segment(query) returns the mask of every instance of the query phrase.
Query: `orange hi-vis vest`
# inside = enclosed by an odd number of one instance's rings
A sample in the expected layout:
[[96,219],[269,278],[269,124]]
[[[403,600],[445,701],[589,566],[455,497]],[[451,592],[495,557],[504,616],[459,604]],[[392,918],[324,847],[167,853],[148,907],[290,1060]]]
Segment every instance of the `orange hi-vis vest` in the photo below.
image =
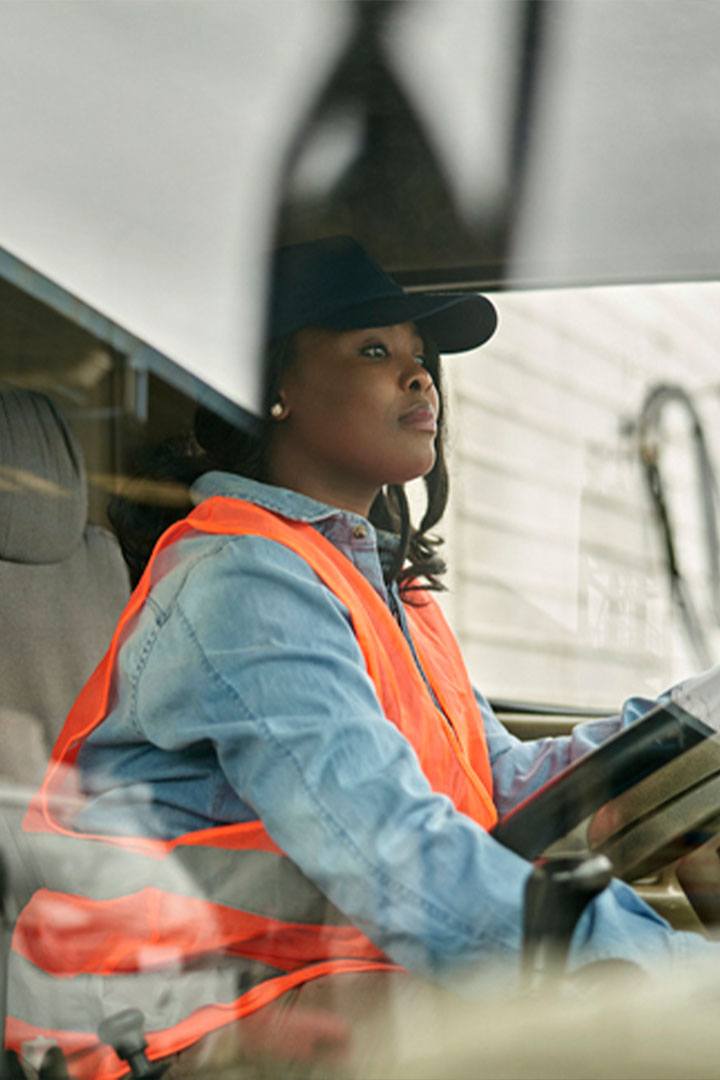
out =
[[39,1036],[55,1039],[70,1059],[70,1074],[83,1080],[110,1080],[128,1072],[113,1050],[98,1042],[97,1027],[104,1018],[127,1006],[139,1006],[145,1014],[149,1058],[156,1059],[177,1053],[212,1031],[258,1009],[308,980],[334,973],[398,969],[383,952],[347,920],[278,847],[259,821],[203,829],[165,841],[145,837],[81,834],[66,824],[61,807],[79,798],[73,766],[84,740],[107,716],[118,650],[150,590],[154,563],[160,552],[190,533],[261,536],[298,553],[346,608],[385,716],[411,742],[430,785],[486,830],[496,822],[491,774],[481,718],[456,641],[435,602],[422,593],[406,610],[417,655],[440,708],[435,704],[402,631],[385,603],[355,566],[311,525],[295,522],[236,498],[214,497],[203,502],[163,535],[120,620],[107,653],[79,696],[54,747],[46,777],[24,820],[28,841],[38,846],[33,860],[42,867],[42,882],[20,914],[13,937],[7,1045],[16,1050]]

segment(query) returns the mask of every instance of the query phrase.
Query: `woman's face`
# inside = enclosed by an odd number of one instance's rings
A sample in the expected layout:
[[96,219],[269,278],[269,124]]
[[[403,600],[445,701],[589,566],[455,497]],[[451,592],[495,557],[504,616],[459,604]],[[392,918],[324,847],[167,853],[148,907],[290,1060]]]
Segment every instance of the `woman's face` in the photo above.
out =
[[325,502],[366,515],[375,496],[384,484],[406,482],[429,472],[434,463],[439,396],[430,373],[425,369],[423,340],[412,323],[343,332],[311,327],[296,333],[294,359],[281,382],[280,399],[284,411],[275,424],[270,452],[269,480]]

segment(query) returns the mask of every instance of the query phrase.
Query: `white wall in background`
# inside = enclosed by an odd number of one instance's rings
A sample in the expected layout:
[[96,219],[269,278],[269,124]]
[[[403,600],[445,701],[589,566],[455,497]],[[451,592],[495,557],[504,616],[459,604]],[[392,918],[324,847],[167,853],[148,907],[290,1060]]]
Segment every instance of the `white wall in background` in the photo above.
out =
[[[627,433],[649,386],[658,381],[676,382],[694,394],[720,466],[720,283],[541,291],[497,295],[500,328],[488,347],[445,362],[450,417],[450,462],[454,487],[445,530],[452,571],[446,609],[460,637],[475,683],[491,695],[579,705],[614,707],[630,693],[653,694],[698,666],[670,603],[661,547],[638,461],[636,436]],[[694,468],[684,420],[675,410],[667,416],[664,458],[672,483],[672,510],[680,534],[681,552],[703,612],[708,605]],[[720,657],[720,636],[711,636],[714,653]]]

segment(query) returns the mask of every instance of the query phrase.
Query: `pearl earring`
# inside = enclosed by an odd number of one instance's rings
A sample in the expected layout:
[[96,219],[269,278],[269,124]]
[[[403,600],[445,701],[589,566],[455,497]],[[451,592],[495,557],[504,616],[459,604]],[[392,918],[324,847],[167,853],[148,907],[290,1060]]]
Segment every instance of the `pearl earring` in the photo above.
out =
[[279,419],[283,416],[284,408],[282,402],[276,401],[271,407],[270,412],[271,416],[275,419]]

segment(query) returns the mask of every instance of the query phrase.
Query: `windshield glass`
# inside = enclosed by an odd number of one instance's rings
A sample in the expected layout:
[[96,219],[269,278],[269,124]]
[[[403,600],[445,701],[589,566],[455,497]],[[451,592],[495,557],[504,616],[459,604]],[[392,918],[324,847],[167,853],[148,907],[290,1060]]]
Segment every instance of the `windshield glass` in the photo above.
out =
[[6,154],[0,182],[0,1022],[0,1078],[103,1080],[167,1075],[168,1080],[437,1080],[441,1077],[714,1077],[720,877],[719,281],[717,190],[720,7],[710,1],[593,3],[263,0],[84,3],[0,3],[0,101]]

